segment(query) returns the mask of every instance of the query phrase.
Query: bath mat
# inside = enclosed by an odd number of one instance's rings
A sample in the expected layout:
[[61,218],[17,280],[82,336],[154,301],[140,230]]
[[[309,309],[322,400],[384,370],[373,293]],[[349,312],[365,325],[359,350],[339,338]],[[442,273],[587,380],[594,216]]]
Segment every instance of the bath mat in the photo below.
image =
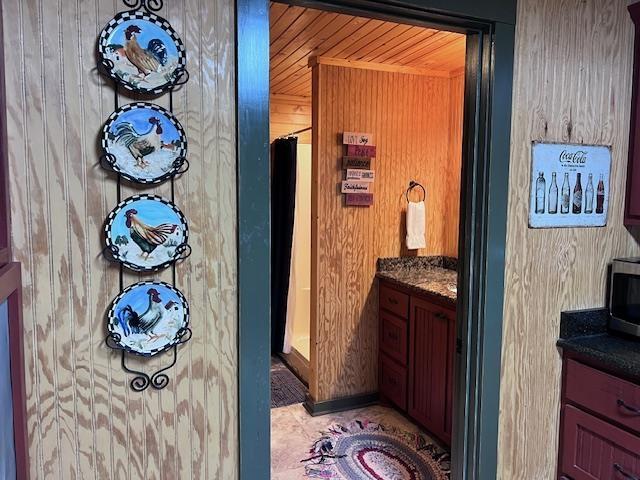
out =
[[367,421],[355,420],[343,425],[333,425],[313,444],[308,458],[304,459],[306,477],[319,479],[332,480],[450,480],[450,455],[433,443],[426,437],[417,432],[413,433]]
[[288,368],[278,357],[272,357],[271,364],[271,408],[277,408],[304,402],[307,390],[305,386]]

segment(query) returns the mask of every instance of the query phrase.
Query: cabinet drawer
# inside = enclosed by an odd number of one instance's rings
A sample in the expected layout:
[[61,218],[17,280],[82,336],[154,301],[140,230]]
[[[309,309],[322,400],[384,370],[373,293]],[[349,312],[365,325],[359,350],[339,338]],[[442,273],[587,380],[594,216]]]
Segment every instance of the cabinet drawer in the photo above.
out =
[[572,360],[568,359],[566,363],[565,397],[570,401],[598,414],[636,432],[640,432],[640,386],[636,385]]
[[403,293],[382,284],[379,290],[379,303],[380,307],[398,316],[406,319],[408,317],[409,301],[409,296]]
[[618,480],[635,478],[640,476],[640,438],[584,412],[570,405],[565,405],[563,411],[564,418],[563,435],[563,457],[561,461],[561,470],[575,480]]
[[380,365],[380,392],[395,405],[402,410],[406,410],[406,405],[407,393],[406,386],[407,376],[406,369],[398,365],[384,354],[381,354]]
[[384,352],[405,367],[407,363],[408,341],[407,335],[408,329],[407,321],[384,311],[380,311],[380,349]]

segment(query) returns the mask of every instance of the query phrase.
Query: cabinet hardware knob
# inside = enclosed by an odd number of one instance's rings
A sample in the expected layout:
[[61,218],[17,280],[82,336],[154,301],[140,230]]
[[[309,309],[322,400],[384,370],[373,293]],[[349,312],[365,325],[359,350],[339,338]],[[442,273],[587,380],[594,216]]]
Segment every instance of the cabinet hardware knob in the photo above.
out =
[[634,407],[627,404],[624,400],[620,399],[617,400],[617,405],[621,408],[632,414],[636,415],[640,415],[640,409]]
[[398,301],[394,298],[390,297],[388,297],[388,301],[393,305],[398,305]]
[[444,319],[448,319],[447,315],[441,312],[436,312],[435,315],[436,318],[446,320]]
[[638,477],[632,475],[625,470],[620,464],[616,463],[613,464],[615,470],[621,474],[625,479],[630,480],[640,480]]

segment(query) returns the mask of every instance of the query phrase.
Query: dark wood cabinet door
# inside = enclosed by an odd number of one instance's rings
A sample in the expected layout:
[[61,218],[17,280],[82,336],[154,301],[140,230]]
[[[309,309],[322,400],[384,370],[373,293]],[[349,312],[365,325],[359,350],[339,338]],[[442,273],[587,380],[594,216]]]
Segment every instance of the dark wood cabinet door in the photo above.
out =
[[410,343],[408,411],[410,416],[414,418],[433,434],[449,445],[451,440],[451,394],[453,371],[453,350],[455,339],[455,316],[454,312],[432,304],[424,300],[412,297],[410,307],[410,323],[411,339]]
[[570,405],[564,405],[563,431],[562,433],[563,451],[561,462],[561,470],[575,480],[628,480],[640,477],[640,438],[584,412],[577,408]]
[[630,14],[635,24],[636,32],[634,52],[633,82],[630,127],[630,135],[628,165],[625,216],[625,225],[640,225],[640,1],[628,7]]

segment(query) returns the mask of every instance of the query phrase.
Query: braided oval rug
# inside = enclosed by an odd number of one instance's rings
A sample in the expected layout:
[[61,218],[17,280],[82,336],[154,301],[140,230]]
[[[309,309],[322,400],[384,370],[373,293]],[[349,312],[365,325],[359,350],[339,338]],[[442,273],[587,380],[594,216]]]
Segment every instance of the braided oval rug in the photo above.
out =
[[337,424],[322,432],[322,436],[312,446],[309,457],[304,460],[306,477],[320,479],[355,480],[450,480],[450,455],[418,432],[408,432],[395,428],[364,420],[355,420],[343,425]]

